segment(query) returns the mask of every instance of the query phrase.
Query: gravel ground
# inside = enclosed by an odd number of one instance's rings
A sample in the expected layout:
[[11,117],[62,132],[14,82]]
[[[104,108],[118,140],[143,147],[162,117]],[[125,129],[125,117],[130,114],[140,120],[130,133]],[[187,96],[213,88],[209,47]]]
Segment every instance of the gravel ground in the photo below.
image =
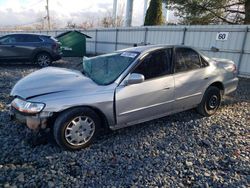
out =
[[[234,187],[250,187],[250,79],[241,79],[237,92],[225,98],[220,109],[216,115],[208,118],[202,117],[192,110],[166,117],[113,132],[104,133],[93,145],[81,151],[71,152],[61,150],[51,138],[46,144],[34,146],[29,141],[30,132],[23,126],[15,122],[11,122],[7,115],[6,104],[10,102],[9,93],[16,81],[31,72],[35,71],[39,67],[28,65],[0,65],[0,171],[0,187],[52,187],[56,186],[79,187],[132,187]],[[68,58],[53,65],[73,68],[80,59]]]

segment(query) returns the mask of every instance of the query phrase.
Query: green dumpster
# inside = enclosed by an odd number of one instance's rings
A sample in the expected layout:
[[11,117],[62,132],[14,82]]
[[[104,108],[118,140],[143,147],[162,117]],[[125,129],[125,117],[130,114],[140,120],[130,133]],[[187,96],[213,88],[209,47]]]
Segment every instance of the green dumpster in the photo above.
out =
[[60,43],[61,41],[62,47],[62,52],[64,57],[82,57],[86,55],[86,38],[91,38],[91,37],[85,34],[75,30],[72,31],[67,31],[56,36],[56,37]]

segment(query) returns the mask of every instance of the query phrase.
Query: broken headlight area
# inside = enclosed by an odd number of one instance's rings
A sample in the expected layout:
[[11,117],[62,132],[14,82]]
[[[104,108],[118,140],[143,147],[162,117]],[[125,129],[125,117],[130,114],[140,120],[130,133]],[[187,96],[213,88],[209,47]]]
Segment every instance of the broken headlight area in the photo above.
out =
[[12,101],[11,106],[13,107],[17,110],[23,113],[34,114],[41,112],[44,109],[45,105],[46,104],[33,102],[22,100],[24,99],[16,98]]

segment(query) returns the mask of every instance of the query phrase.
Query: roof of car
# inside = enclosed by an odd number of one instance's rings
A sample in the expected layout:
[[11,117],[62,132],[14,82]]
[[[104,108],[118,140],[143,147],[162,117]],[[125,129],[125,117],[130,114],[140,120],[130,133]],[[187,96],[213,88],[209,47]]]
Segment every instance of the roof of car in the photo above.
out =
[[5,36],[18,35],[29,35],[40,36],[51,37],[48,35],[36,33],[10,33],[12,34],[8,34]]
[[120,51],[128,51],[141,52],[139,53],[144,52],[154,50],[162,48],[166,48],[179,47],[183,47],[190,48],[190,47],[182,45],[176,45],[162,44],[159,44],[155,45],[149,45],[134,47],[128,48]]

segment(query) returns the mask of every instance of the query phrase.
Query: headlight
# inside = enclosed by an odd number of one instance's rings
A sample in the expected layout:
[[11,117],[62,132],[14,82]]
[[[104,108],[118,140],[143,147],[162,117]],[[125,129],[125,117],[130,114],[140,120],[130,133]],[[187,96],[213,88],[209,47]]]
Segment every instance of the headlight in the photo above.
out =
[[19,111],[21,112],[28,113],[37,113],[42,111],[45,106],[46,105],[42,103],[38,103],[26,101],[19,98],[15,98],[12,102],[11,105]]

